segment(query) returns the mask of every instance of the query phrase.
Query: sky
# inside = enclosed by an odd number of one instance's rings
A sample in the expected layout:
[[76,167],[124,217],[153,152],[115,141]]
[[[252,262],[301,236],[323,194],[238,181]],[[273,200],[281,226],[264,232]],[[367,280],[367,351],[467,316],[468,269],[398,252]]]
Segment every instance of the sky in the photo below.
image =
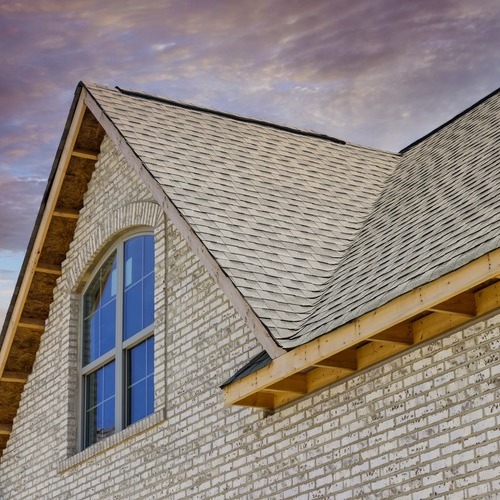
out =
[[499,87],[500,77],[500,4],[499,0],[45,0],[0,0],[0,327],[3,322],[77,83],[81,80],[141,90],[226,111],[321,132],[352,142],[397,152]]

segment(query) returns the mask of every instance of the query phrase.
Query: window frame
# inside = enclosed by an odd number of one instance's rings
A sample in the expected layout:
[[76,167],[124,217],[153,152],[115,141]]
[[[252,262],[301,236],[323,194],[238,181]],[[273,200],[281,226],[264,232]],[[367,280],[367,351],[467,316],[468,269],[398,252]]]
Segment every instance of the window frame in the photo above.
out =
[[[108,438],[88,444],[88,431],[86,419],[88,392],[86,386],[89,375],[111,362],[115,361],[115,403],[114,408],[115,412],[113,436],[136,422],[128,423],[127,409],[128,405],[128,353],[135,347],[153,337],[154,343],[154,328],[156,313],[155,295],[156,281],[156,239],[153,231],[148,229],[142,229],[132,232],[128,232],[115,240],[113,244],[92,268],[84,287],[81,291],[79,303],[79,333],[78,368],[78,442],[77,450],[82,451]],[[89,288],[107,260],[116,250],[116,267],[117,271],[116,294],[115,347],[84,366],[84,330],[85,296]],[[148,325],[127,339],[123,341],[124,323],[124,297],[125,285],[124,281],[125,271],[125,242],[141,236],[151,236],[153,240],[153,302],[153,321]],[[154,410],[143,418],[154,414],[156,405],[154,401]],[[153,367],[153,376],[154,378],[155,367]]]

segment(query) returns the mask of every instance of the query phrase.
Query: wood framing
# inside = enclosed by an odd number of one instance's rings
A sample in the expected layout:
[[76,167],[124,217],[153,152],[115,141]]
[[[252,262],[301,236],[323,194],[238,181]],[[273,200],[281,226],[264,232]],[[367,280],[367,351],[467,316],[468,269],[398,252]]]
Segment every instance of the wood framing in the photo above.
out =
[[0,423],[0,435],[10,435],[10,434],[12,430],[12,425],[10,424],[4,424]]
[[35,271],[38,272],[47,274],[51,274],[56,276],[60,276],[61,274],[61,270],[60,266],[52,264],[38,262],[37,267],[36,265]]
[[[480,316],[500,309],[500,249],[487,254],[458,270],[448,274],[401,296],[350,323],[293,350],[275,359],[267,366],[254,373],[232,383],[224,389],[226,404],[272,408],[280,406],[303,396],[294,389],[284,394],[288,379],[300,375],[305,376],[307,394],[312,392],[363,369],[404,351],[410,347],[463,325]],[[271,406],[269,394],[275,395]]]
[[27,382],[28,374],[26,373],[22,373],[10,372],[4,371],[4,372],[0,378],[0,381],[3,382],[19,383],[23,384]]
[[53,210],[52,215],[52,216],[73,219],[78,219],[79,215],[78,211],[70,209],[66,209],[58,208]]
[[[53,290],[61,273],[61,266],[72,239],[88,182],[94,169],[98,151],[104,135],[104,131],[83,103],[86,90],[82,87],[75,99],[67,126],[49,181],[48,190],[45,194],[28,252],[28,259],[23,266],[19,287],[16,293],[16,299],[8,317],[9,321],[5,328],[0,353],[0,391],[5,397],[0,398],[0,420],[3,424],[1,433],[7,436],[10,432],[10,426],[24,387],[33,364],[53,296]],[[6,442],[4,438],[0,443],[0,455]]]
[[71,154],[73,156],[85,159],[88,159],[96,161],[98,157],[98,152],[82,150],[78,149],[74,149]]

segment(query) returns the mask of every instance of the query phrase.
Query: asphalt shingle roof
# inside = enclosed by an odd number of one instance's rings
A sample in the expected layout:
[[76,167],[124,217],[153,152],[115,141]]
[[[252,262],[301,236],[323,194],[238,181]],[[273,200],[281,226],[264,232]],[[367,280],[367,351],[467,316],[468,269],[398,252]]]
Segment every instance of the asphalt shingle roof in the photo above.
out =
[[400,155],[349,144],[323,136],[223,114],[146,95],[91,84],[86,87],[252,307],[281,347],[292,348],[323,334],[409,290],[461,266],[499,245],[500,226],[499,181],[499,93],[494,95]]
[[90,92],[207,247],[276,339],[290,338],[310,310],[311,298],[334,269],[353,240],[380,193],[388,176],[396,166],[398,155],[343,143],[325,137],[223,115],[141,95],[89,84]]
[[326,333],[388,302],[394,298],[461,267],[475,259],[500,246],[500,91],[490,97],[438,130],[433,134],[403,152],[401,159],[360,232],[345,254],[334,275],[326,282],[321,295],[310,316],[294,337],[301,343]]

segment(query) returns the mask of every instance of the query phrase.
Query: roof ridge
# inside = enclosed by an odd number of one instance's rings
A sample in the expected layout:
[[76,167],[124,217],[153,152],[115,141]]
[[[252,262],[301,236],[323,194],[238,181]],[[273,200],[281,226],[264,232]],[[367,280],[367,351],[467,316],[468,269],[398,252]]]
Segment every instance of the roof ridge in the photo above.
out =
[[488,100],[496,94],[500,92],[500,87],[499,87],[481,99],[457,114],[445,122],[410,144],[399,151],[399,154],[403,154],[418,144],[424,141],[428,138],[449,125],[461,117]]
[[329,135],[297,128],[264,120],[213,109],[190,103],[167,98],[160,96],[130,89],[126,89],[116,85],[115,89],[123,94],[144,99],[163,103],[182,108],[197,111],[227,118],[242,122],[255,124],[304,136],[312,137],[342,145],[348,145],[346,141]]

